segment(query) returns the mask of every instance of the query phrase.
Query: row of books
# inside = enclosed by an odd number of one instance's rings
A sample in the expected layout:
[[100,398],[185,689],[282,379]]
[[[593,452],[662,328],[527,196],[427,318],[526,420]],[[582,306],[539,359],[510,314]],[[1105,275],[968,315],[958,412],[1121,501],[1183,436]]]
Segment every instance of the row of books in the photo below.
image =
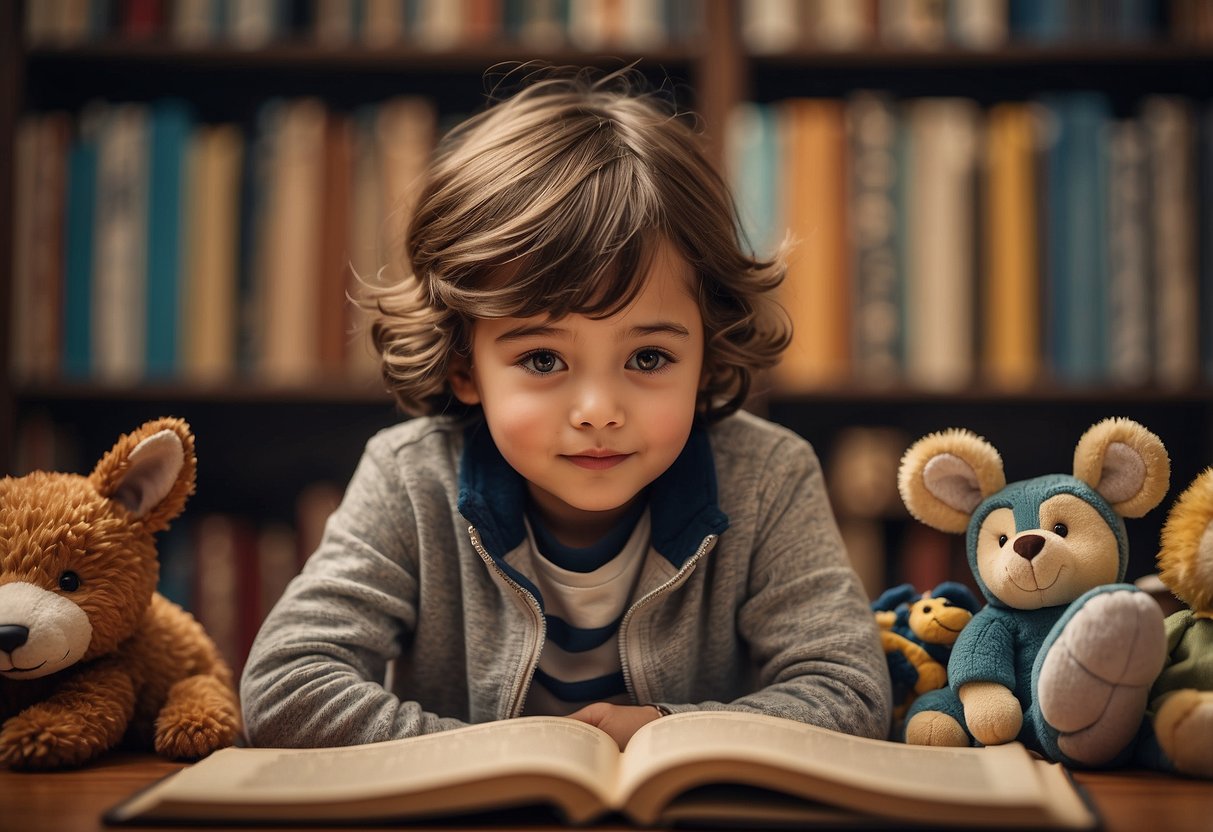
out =
[[803,49],[847,49],[880,46],[925,49],[949,48],[991,49],[1013,44],[1052,45],[1057,44],[1138,42],[1156,40],[1209,43],[1213,6],[1205,0],[742,0],[740,20],[743,43],[754,54],[772,54]]
[[332,112],[317,98],[267,101],[253,125],[196,123],[187,104],[171,99],[146,104],[93,102],[78,117],[59,111],[26,115],[17,129],[13,289],[12,366],[18,380],[88,379],[118,385],[159,378],[211,383],[244,377],[268,384],[296,385],[320,378],[370,379],[379,372],[359,309],[348,299],[398,257],[413,187],[438,129],[432,101],[408,96],[350,112]]
[[972,100],[953,98],[894,99],[879,92],[861,92],[845,99],[808,99],[740,106],[729,124],[729,167],[750,238],[759,252],[771,252],[789,232],[794,240],[784,298],[796,328],[795,340],[772,379],[783,392],[801,393],[843,384],[907,384],[918,389],[950,391],[975,383],[1016,390],[1040,384],[1191,388],[1213,381],[1213,255],[1207,230],[1213,213],[1213,107],[1180,97],[1148,96],[1131,117],[1116,116],[1103,94],[1083,92],[1052,94],[1030,102],[1003,102],[984,110]]
[[165,37],[183,45],[260,48],[283,42],[312,43],[325,48],[414,46],[429,50],[450,50],[503,41],[530,48],[551,49],[567,46],[586,49],[615,48],[638,50],[689,41],[699,36],[702,0],[39,0],[27,4],[25,32],[28,43],[38,46],[65,47],[116,38],[136,42]]

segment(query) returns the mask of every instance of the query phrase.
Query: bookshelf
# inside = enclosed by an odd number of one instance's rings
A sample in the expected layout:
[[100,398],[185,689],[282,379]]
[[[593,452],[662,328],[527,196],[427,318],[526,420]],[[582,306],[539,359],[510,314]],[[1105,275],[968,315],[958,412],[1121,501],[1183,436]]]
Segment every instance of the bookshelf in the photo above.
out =
[[[487,37],[437,50],[416,42],[319,44],[302,29],[253,47],[222,41],[185,46],[168,37],[111,35],[29,43],[24,36],[30,3],[2,3],[0,25],[0,159],[14,159],[19,123],[28,114],[62,111],[76,115],[98,98],[146,103],[174,97],[188,102],[198,123],[234,122],[251,131],[266,100],[312,97],[333,111],[352,112],[403,95],[436,102],[437,126],[482,104],[488,68],[514,59],[612,67],[638,59],[642,70],[702,117],[713,154],[727,165],[730,114],[742,101],[769,108],[789,99],[846,100],[858,91],[877,90],[898,102],[924,97],[964,98],[984,112],[1001,103],[1034,101],[1041,94],[1098,90],[1115,116],[1129,116],[1150,95],[1179,96],[1207,107],[1213,96],[1213,39],[1198,37],[1010,39],[997,45],[909,45],[874,36],[850,45],[811,43],[802,38],[777,49],[759,48],[745,36],[746,2],[673,0],[676,9],[700,9],[699,28],[641,48],[618,43],[582,49],[562,39],[542,47]],[[373,376],[329,372],[281,382],[246,374],[202,381],[134,378],[112,383],[87,376],[20,378],[14,373],[9,324],[16,308],[10,269],[0,285],[0,319],[6,322],[0,349],[0,473],[15,472],[38,441],[47,457],[84,470],[123,432],[154,416],[173,414],[188,418],[198,435],[199,487],[186,516],[224,513],[277,523],[296,523],[298,491],[315,480],[344,484],[368,435],[400,418]],[[1090,382],[1077,385],[1042,372],[1030,384],[1007,387],[980,377],[945,389],[931,389],[897,378],[876,383],[847,374],[804,389],[771,388],[754,407],[811,438],[830,473],[838,441],[856,426],[886,430],[908,443],[924,433],[952,426],[968,427],[986,436],[1003,454],[1011,478],[1068,469],[1074,444],[1085,427],[1108,415],[1135,417],[1162,436],[1174,460],[1171,498],[1213,459],[1213,371],[1204,368],[1183,384]],[[890,558],[872,582],[900,581],[908,522],[886,490],[883,506],[865,520],[879,528]],[[17,246],[16,173],[8,164],[0,173],[0,262],[12,263]],[[1148,572],[1164,511],[1130,522],[1131,577]],[[1200,254],[1202,291],[1209,291],[1210,254]],[[1202,196],[1197,218],[1206,230],[1213,207]],[[1204,339],[1213,327],[1213,310],[1198,319]],[[883,8],[883,0],[856,1],[856,7]],[[57,428],[30,436],[29,424]]]

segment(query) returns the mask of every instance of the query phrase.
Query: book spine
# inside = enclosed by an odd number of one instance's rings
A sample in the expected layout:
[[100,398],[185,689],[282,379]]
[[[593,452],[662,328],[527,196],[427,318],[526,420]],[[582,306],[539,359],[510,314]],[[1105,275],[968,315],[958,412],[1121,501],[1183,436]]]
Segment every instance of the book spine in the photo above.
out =
[[92,319],[94,370],[100,380],[122,384],[136,382],[143,374],[145,350],[148,117],[146,106],[139,104],[118,104],[108,113],[99,138],[98,173],[98,201],[95,219],[95,253]]
[[844,382],[850,377],[851,276],[846,251],[846,129],[843,102],[832,99],[799,99],[783,103],[785,198],[784,210],[795,245],[789,256],[787,277],[781,287],[782,299],[793,324],[794,335],[781,363],[774,369],[773,378],[785,392],[802,392]]
[[82,117],[79,135],[70,152],[65,237],[65,277],[63,311],[63,374],[70,379],[86,379],[92,372],[92,344],[91,323],[94,251],[95,208],[97,199],[98,148],[94,120],[87,115]]
[[1013,389],[1023,389],[1036,382],[1040,374],[1039,350],[1041,319],[1035,211],[1034,128],[1028,104],[1002,103],[990,109],[986,130],[984,263],[981,280],[983,377],[996,386]]
[[1156,380],[1163,387],[1181,387],[1193,383],[1197,377],[1198,351],[1197,319],[1198,299],[1196,272],[1195,203],[1194,122],[1190,103],[1180,98],[1153,96],[1143,104],[1143,118],[1148,138],[1153,202],[1151,207],[1156,308],[1155,334]]
[[183,270],[182,256],[185,215],[193,198],[187,188],[186,170],[187,150],[192,129],[192,116],[186,102],[168,98],[153,105],[150,118],[150,163],[147,232],[147,281],[145,366],[148,377],[168,378],[180,372],[179,348],[181,305],[179,294]]
[[972,273],[974,234],[973,211],[977,137],[976,104],[965,99],[919,99],[908,104],[907,126],[913,135],[910,162],[915,175],[907,203],[906,380],[924,389],[955,389],[971,381],[974,368],[974,277]]
[[1113,384],[1139,386],[1151,380],[1151,325],[1152,295],[1149,276],[1148,191],[1145,144],[1141,123],[1135,119],[1121,119],[1109,124],[1108,265],[1108,380]]
[[854,301],[854,374],[863,383],[888,384],[901,379],[904,370],[901,313],[903,276],[898,256],[899,220],[897,202],[900,172],[896,156],[900,123],[893,103],[886,95],[862,93],[852,97],[846,106],[851,159],[848,204],[850,215],[850,254],[855,282]]

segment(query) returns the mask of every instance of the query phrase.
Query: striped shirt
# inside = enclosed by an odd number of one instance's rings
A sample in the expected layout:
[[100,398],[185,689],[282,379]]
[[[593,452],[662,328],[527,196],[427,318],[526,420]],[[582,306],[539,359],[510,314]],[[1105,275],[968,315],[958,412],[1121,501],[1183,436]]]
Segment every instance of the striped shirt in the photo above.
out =
[[547,635],[525,707],[525,714],[566,715],[592,702],[630,703],[622,671],[618,640],[619,625],[634,593],[650,542],[649,512],[643,503],[607,536],[589,548],[573,548],[562,545],[536,523],[527,519],[528,545],[519,547],[505,559],[532,581],[542,595]]

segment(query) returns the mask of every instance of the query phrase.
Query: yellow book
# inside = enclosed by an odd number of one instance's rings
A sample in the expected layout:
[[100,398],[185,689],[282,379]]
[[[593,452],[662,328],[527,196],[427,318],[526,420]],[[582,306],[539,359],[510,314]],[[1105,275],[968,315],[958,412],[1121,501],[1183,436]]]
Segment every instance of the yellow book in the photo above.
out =
[[1020,743],[984,748],[933,748],[860,738],[758,713],[685,712],[655,720],[639,730],[622,753],[605,731],[565,717],[529,717],[475,725],[436,734],[354,747],[315,749],[227,748],[165,779],[114,808],[106,817],[108,823],[247,822],[295,823],[421,820],[541,806],[550,807],[567,823],[584,824],[618,813],[636,824],[782,824],[895,828],[926,822],[933,827],[1095,828],[1097,821],[1061,766],[1036,759]]
[[780,364],[773,371],[772,379],[782,392],[805,392],[845,382],[850,376],[851,297],[846,222],[846,132],[844,104],[841,100],[805,99],[788,101],[781,116],[785,133],[784,180],[786,184],[784,213],[795,244],[788,258],[788,272],[780,296],[793,324],[793,338]]
[[990,109],[985,138],[986,189],[983,234],[986,256],[983,266],[984,293],[981,314],[983,336],[982,357],[982,378],[993,386],[1022,390],[1037,381],[1040,371],[1041,307],[1039,283],[1034,176],[1034,120],[1028,104],[1003,103]]
[[193,381],[213,383],[230,379],[236,375],[236,344],[238,319],[237,280],[239,272],[239,220],[241,173],[245,138],[234,123],[200,127],[191,138],[188,165],[190,204],[187,214],[184,275],[181,296],[183,302],[181,348],[183,377]]

